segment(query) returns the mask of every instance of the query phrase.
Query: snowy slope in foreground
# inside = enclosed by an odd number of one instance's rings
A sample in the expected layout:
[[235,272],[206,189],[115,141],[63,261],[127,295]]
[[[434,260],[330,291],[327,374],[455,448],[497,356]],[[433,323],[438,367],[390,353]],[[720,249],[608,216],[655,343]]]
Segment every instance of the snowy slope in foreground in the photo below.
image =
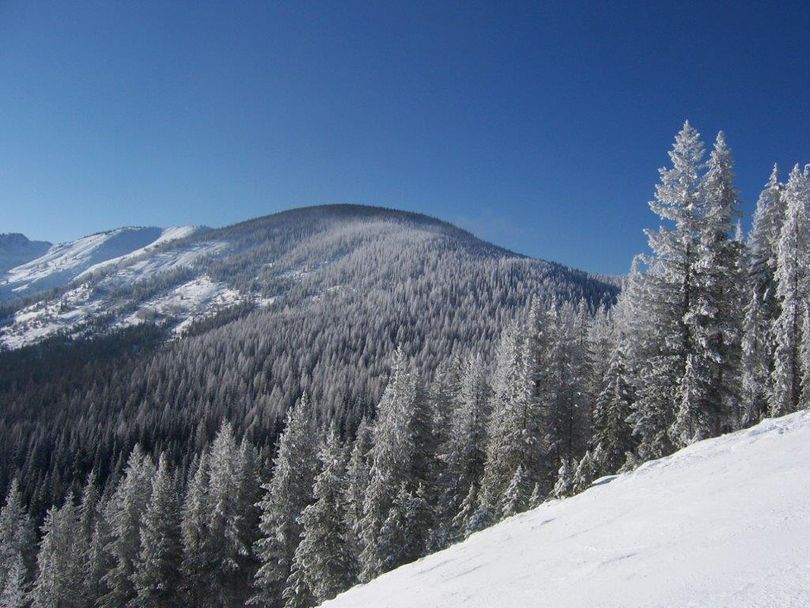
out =
[[547,504],[475,535],[463,543],[392,572],[323,604],[329,608],[534,607],[699,607],[810,607],[810,411],[766,421],[754,428],[699,443],[569,499]]

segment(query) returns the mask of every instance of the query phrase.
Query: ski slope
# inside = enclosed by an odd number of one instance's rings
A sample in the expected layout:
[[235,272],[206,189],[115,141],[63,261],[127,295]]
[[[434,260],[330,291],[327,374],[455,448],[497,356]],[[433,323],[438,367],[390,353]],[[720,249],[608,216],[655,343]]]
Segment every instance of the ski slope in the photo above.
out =
[[754,428],[695,444],[670,457],[652,462],[566,500],[552,502],[472,536],[465,542],[391,572],[364,586],[357,587],[322,605],[329,608],[435,608],[478,607],[487,608],[734,607],[810,607],[810,411],[765,421]]

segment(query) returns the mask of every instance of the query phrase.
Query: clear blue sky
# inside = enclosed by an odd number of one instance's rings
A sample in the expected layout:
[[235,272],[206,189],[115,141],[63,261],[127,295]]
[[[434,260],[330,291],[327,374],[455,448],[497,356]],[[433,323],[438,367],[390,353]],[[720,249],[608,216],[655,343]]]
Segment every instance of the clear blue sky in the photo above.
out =
[[748,213],[772,165],[810,161],[810,12],[806,3],[570,2],[491,3],[385,2],[0,2],[0,232],[21,231],[33,238],[59,241],[124,224],[161,225],[196,223],[218,226],[292,207],[333,202],[367,203],[421,211],[461,224],[486,239],[527,254],[599,272],[625,272],[633,254],[645,248],[642,227],[658,224],[646,206],[674,135],[687,117],[710,143],[718,129],[725,130],[737,162],[738,187]]

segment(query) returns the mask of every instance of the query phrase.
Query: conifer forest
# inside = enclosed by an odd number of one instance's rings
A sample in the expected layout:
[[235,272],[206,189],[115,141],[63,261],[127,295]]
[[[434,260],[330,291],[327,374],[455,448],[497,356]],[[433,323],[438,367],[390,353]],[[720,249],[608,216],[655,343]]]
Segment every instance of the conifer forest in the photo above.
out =
[[[677,134],[649,205],[648,252],[637,256],[624,277],[597,276],[512,254],[434,218],[383,209],[342,206],[303,209],[189,237],[237,243],[228,255],[209,249],[194,266],[238,293],[253,293],[172,334],[161,321],[118,327],[115,322],[158,291],[193,280],[196,270],[173,267],[144,281],[112,287],[105,270],[95,271],[91,290],[117,305],[115,318],[98,314],[77,335],[59,334],[0,353],[0,608],[314,607],[351,587],[466,539],[470,535],[544,502],[580,493],[601,477],[629,471],[697,442],[810,406],[810,165],[772,170],[758,199],[750,230],[744,234],[732,154],[722,131],[709,146],[688,121]],[[0,318],[10,318],[39,299],[1,301]],[[64,299],[71,285],[51,288],[43,297]]]

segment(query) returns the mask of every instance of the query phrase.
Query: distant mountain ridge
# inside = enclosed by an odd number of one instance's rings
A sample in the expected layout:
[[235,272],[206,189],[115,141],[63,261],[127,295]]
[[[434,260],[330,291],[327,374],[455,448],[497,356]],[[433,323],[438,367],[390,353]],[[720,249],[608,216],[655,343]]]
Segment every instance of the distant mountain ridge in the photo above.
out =
[[[51,246],[41,255],[0,274],[0,299],[28,298],[24,306],[6,305],[10,312],[0,326],[0,347],[17,348],[57,334],[83,336],[153,321],[171,327],[178,336],[194,324],[235,306],[299,305],[301,297],[309,301],[364,283],[369,287],[387,279],[392,259],[423,248],[452,249],[467,256],[522,265],[544,274],[557,273],[562,284],[580,281],[599,292],[593,299],[610,300],[617,288],[582,272],[519,255],[486,242],[449,223],[423,214],[359,205],[324,205],[289,210],[216,229],[193,226],[158,228],[125,227],[90,235],[71,242]],[[364,253],[374,257],[365,264],[357,262]],[[329,278],[338,268],[341,274]],[[384,254],[381,249],[395,246]]]
[[25,235],[18,233],[8,233],[6,234],[0,234],[0,273],[3,273],[10,269],[34,259],[45,253],[51,247],[51,243],[42,241],[31,241]]

